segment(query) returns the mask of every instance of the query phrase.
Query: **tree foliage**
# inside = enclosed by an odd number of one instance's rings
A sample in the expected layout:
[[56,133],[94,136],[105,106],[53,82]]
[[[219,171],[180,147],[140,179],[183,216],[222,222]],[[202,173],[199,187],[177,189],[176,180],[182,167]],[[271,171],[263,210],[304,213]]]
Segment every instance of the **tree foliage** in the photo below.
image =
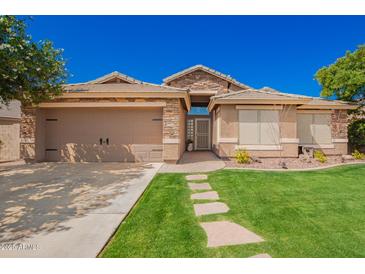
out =
[[66,76],[65,62],[62,56],[62,49],[55,49],[51,41],[42,41],[36,42],[32,40],[31,36],[26,33],[26,21],[12,16],[0,16],[0,103],[6,104],[15,99],[19,100],[24,104],[36,104],[42,101],[50,99],[61,93]]
[[339,99],[349,101],[354,101],[359,103],[359,107],[356,111],[351,111],[352,117],[351,122],[348,128],[348,136],[350,142],[354,148],[360,148],[365,146],[365,121],[364,117],[365,87],[365,45],[361,45],[353,52],[347,51],[344,57],[338,58],[336,62],[326,67],[324,67],[317,71],[315,77],[322,87],[321,95],[326,97],[335,96]]
[[338,98],[342,100],[351,101],[363,100],[365,96],[365,45],[361,45],[353,52],[347,51],[344,57],[338,58],[336,62],[326,67],[324,67],[317,71],[315,77],[322,87],[321,95],[326,97],[335,95]]

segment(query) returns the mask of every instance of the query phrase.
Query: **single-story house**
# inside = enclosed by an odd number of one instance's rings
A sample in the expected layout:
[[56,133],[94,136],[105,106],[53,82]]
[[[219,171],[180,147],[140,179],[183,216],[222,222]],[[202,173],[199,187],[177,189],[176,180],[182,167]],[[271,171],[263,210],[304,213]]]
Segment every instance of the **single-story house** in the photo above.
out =
[[347,110],[357,107],[345,102],[284,93],[270,88],[253,89],[229,76],[202,65],[196,65],[165,78],[161,85],[147,83],[117,72],[109,74],[95,80],[83,83],[65,85],[63,94],[49,102],[44,102],[33,108],[23,108],[21,132],[21,153],[23,158],[38,161],[160,161],[176,163],[185,151],[187,142],[192,143],[194,150],[211,150],[220,157],[234,157],[236,149],[245,149],[252,155],[260,157],[298,157],[300,147],[304,145],[319,149],[328,155],[336,155],[347,154]]

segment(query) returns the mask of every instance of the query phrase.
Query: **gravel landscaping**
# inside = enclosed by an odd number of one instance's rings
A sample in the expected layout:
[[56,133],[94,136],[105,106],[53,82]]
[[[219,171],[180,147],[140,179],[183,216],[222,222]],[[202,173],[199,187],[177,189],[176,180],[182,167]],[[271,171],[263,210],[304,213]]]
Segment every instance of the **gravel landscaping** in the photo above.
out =
[[261,163],[257,162],[253,162],[248,164],[239,164],[234,158],[230,159],[223,159],[227,167],[251,168],[266,169],[283,169],[282,163],[284,162],[288,170],[289,169],[301,169],[321,167],[330,166],[335,164],[348,163],[352,163],[361,162],[365,163],[365,160],[343,160],[341,156],[327,156],[327,163],[321,163],[317,160],[313,158],[308,162],[304,161],[299,158],[260,158]]

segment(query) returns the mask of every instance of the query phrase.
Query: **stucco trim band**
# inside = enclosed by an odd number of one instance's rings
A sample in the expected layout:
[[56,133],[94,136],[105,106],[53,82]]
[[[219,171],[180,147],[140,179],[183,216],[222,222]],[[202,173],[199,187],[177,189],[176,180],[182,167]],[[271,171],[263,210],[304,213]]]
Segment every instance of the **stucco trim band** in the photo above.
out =
[[176,138],[177,139],[169,138],[164,138],[163,141],[164,144],[178,144],[180,143],[180,139]]
[[236,145],[235,148],[236,149],[256,150],[257,151],[276,151],[283,150],[282,146],[278,145]]
[[238,138],[219,138],[218,141],[218,143],[236,143],[237,145],[238,141]]
[[297,108],[297,113],[300,114],[331,114],[332,112],[331,110],[317,109],[310,109],[312,110],[308,109],[309,110],[305,109],[301,109]]
[[297,138],[281,138],[280,141],[281,144],[297,144],[299,143],[299,139]]
[[304,146],[311,147],[319,149],[331,149],[335,148],[334,144],[314,144],[316,145],[312,144],[299,144],[300,146]]
[[236,105],[236,109],[241,110],[254,110],[259,109],[257,110],[263,109],[263,110],[267,109],[272,110],[282,110],[283,108],[283,106],[281,104],[280,106],[274,105],[256,105],[258,106],[252,105]]
[[348,143],[348,139],[332,139],[332,143]]

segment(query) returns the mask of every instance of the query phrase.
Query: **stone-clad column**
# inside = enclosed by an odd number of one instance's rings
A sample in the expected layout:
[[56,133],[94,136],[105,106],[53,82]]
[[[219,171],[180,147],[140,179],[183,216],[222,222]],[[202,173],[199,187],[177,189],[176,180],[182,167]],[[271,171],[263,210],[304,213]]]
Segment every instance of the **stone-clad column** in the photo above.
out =
[[169,162],[176,163],[180,157],[179,148],[180,141],[179,136],[179,129],[181,120],[179,114],[180,116],[180,104],[179,99],[166,99],[167,106],[163,108],[163,161]]
[[34,108],[22,108],[20,128],[20,158],[26,160],[34,160],[35,158],[35,140],[36,118],[36,109]]

